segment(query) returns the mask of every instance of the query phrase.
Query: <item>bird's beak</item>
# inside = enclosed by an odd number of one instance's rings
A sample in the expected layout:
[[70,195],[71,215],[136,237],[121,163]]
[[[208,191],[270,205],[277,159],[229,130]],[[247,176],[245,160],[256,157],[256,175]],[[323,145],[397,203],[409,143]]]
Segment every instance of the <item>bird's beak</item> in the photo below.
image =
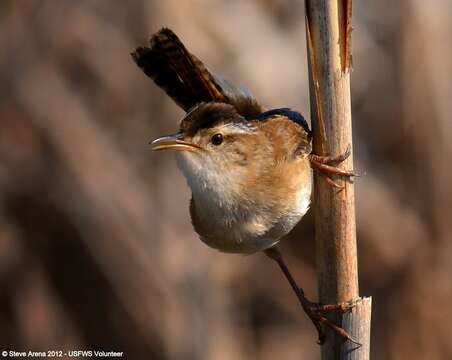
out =
[[197,152],[204,149],[196,144],[186,141],[182,140],[180,134],[174,134],[176,135],[165,136],[157,139],[151,142],[152,149],[153,151],[166,150],[189,151],[193,152]]

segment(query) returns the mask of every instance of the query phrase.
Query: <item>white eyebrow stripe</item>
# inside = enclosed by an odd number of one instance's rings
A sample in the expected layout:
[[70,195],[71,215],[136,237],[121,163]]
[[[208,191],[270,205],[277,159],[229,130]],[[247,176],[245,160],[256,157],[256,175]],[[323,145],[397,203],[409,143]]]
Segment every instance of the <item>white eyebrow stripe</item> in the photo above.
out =
[[223,127],[226,128],[233,130],[236,133],[247,133],[254,132],[256,129],[256,127],[250,123],[240,123],[236,122],[238,123],[229,123],[224,125]]

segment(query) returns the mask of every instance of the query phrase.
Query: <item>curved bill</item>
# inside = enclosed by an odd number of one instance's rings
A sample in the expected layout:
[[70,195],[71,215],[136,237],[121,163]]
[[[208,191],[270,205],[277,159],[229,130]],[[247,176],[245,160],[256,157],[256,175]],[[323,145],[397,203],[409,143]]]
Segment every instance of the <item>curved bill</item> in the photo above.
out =
[[189,151],[196,152],[204,149],[198,145],[187,141],[181,140],[181,134],[177,134],[175,135],[165,136],[157,139],[151,142],[152,150],[155,151],[166,150]]

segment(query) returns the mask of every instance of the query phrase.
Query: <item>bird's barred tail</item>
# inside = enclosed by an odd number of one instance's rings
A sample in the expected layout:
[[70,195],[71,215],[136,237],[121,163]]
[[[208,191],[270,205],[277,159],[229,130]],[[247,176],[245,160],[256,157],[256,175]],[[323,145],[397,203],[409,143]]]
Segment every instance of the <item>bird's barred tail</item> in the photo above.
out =
[[186,111],[201,102],[208,102],[212,101],[225,102],[226,98],[220,86],[201,61],[191,54],[188,51],[176,35],[170,29],[164,28],[152,36],[150,43],[150,47],[139,47],[131,54],[135,62],[143,71],[148,76],[160,87],[181,107]]

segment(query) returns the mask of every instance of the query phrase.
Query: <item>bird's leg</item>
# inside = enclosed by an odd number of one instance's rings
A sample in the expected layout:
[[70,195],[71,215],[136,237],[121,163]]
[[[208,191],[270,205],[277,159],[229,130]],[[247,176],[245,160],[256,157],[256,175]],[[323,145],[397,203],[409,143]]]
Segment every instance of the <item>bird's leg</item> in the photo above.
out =
[[318,332],[318,344],[323,344],[326,337],[322,324],[329,327],[340,336],[345,339],[347,339],[356,344],[361,345],[357,342],[342,328],[333,323],[324,316],[327,313],[340,311],[341,312],[346,312],[354,306],[348,303],[344,303],[332,305],[322,305],[318,303],[311,302],[305,295],[303,289],[298,286],[290,272],[278,248],[275,246],[265,251],[265,254],[272,259],[277,262],[296,295],[302,307],[315,326]]

